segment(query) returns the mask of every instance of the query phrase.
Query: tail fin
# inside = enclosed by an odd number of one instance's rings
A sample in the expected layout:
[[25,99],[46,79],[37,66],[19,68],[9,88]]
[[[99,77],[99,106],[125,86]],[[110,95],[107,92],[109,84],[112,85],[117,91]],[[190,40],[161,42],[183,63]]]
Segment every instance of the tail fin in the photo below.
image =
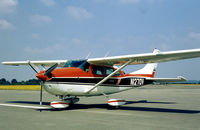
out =
[[148,63],[150,64],[146,64],[144,67],[144,68],[141,69],[133,72],[129,74],[139,76],[149,77],[153,78],[154,77],[157,66],[157,63]]
[[[142,69],[135,71],[129,74],[132,74],[130,75],[140,76],[149,77],[153,78],[155,74],[157,66],[158,63],[149,63],[145,65]],[[155,48],[153,52],[154,54],[158,54],[160,51],[159,50]]]

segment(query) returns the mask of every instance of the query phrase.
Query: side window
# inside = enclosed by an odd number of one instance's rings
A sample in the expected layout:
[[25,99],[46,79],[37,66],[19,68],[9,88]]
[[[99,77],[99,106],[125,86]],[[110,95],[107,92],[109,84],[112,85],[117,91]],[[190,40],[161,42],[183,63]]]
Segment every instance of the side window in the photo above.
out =
[[[114,69],[112,68],[106,68],[106,74],[108,75],[112,73],[113,71],[114,73]],[[116,73],[115,76],[120,76],[120,71]]]
[[93,65],[92,69],[92,73],[95,74],[100,75],[104,75],[105,73],[105,68],[103,67]]
[[115,76],[120,76],[120,74],[121,76],[120,71],[116,73]]
[[112,68],[106,68],[106,74],[108,75],[112,73],[113,71],[114,73],[114,69]]

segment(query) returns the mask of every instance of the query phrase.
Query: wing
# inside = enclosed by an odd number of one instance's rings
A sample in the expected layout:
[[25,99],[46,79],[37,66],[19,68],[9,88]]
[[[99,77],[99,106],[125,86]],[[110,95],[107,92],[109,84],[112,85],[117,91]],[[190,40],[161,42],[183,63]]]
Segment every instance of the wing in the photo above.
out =
[[186,59],[200,57],[200,49],[196,49],[184,50],[174,51],[160,52],[159,50],[155,49],[153,53],[136,54],[132,55],[116,56],[111,57],[97,58],[88,59],[88,62],[92,64],[101,65],[113,66],[114,65],[122,65],[128,61],[132,60],[131,61],[130,64],[140,64],[153,63],[164,62],[176,60]]
[[29,65],[30,62],[36,66],[51,66],[57,63],[60,64],[57,66],[61,67],[65,66],[63,65],[68,61],[66,60],[46,60],[42,61],[12,61],[8,62],[10,61],[6,62],[2,62],[2,64],[7,65],[19,66],[20,65]]
[[178,82],[187,81],[187,79],[181,76],[176,77],[178,78],[146,78],[146,80],[157,82],[162,83],[174,82]]
[[[135,54],[131,55],[117,56],[100,58],[96,58],[88,59],[87,61],[92,64],[99,65],[109,66],[118,65],[122,65],[128,62],[128,61],[132,61],[128,64],[139,64],[154,63],[171,61],[176,60],[186,59],[200,57],[200,49],[194,49],[186,50],[174,51],[160,52],[159,50],[155,49],[153,53]],[[47,61],[32,61],[30,62],[35,65],[38,66],[38,65],[45,66],[51,66],[55,64],[55,63],[59,63],[59,67],[61,67],[68,61],[66,60],[49,60]],[[29,65],[29,63],[30,61],[14,61],[10,62],[2,62],[2,64],[8,65],[12,65],[16,66],[21,65]]]

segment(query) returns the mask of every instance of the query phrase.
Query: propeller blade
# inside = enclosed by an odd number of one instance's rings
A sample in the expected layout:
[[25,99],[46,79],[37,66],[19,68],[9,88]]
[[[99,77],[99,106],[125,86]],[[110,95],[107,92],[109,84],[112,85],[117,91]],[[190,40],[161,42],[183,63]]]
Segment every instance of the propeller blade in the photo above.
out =
[[51,73],[58,65],[58,63],[55,64],[49,68],[49,69],[45,71],[44,75],[48,75],[46,76],[51,77]]
[[43,81],[41,81],[41,85],[40,94],[40,105],[42,105],[42,91],[43,85]]

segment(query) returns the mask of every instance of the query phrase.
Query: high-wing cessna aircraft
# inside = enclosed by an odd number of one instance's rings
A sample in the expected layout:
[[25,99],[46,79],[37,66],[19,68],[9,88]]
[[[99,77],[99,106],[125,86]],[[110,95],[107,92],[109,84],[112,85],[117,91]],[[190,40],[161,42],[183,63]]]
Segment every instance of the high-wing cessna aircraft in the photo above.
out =
[[[115,93],[146,85],[151,84],[154,82],[168,82],[185,81],[186,79],[182,77],[172,78],[154,78],[155,70],[156,72],[157,63],[162,62],[185,59],[200,57],[200,49],[196,49],[173,51],[161,52],[157,49],[154,49],[153,53],[136,54],[130,55],[118,56],[99,58],[95,58],[80,60],[62,60],[40,61],[18,61],[2,62],[2,64],[7,65],[12,65],[16,66],[21,65],[28,65],[37,73],[36,76],[41,82],[41,90],[40,103],[42,103],[42,87],[49,93],[60,97],[61,101],[55,101],[51,102],[51,106],[55,108],[65,108],[79,101],[78,97],[83,96],[94,96],[105,95],[108,99],[108,104],[112,106],[117,106],[124,105],[127,101],[120,99],[111,99],[108,95]],[[127,74],[122,71],[123,68],[129,65],[135,65],[138,64],[146,64],[145,67],[137,71]],[[46,70],[45,68],[46,66],[51,66]],[[43,69],[41,72],[39,68]]]

